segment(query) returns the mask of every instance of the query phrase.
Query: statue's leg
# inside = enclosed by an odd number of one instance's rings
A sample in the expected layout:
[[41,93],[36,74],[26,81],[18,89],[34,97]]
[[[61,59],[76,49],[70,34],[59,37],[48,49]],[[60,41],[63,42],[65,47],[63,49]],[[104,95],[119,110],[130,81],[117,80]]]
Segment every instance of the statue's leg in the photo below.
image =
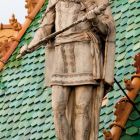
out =
[[66,118],[65,112],[67,104],[70,91],[70,87],[57,86],[53,86],[52,89],[52,105],[54,116],[54,122],[56,133],[57,139],[60,140],[69,140],[69,127],[68,122]]
[[75,140],[89,140],[90,125],[88,112],[89,110],[90,101],[92,96],[93,86],[91,85],[84,85],[86,86],[81,86],[75,87],[76,99],[76,111],[75,128]]
[[94,139],[92,140],[98,140],[99,123],[100,113],[101,106],[104,92],[104,84],[102,83],[100,83],[100,85],[93,89],[93,93],[92,104],[93,102],[92,107],[92,122],[91,131],[92,131],[90,139],[90,140]]

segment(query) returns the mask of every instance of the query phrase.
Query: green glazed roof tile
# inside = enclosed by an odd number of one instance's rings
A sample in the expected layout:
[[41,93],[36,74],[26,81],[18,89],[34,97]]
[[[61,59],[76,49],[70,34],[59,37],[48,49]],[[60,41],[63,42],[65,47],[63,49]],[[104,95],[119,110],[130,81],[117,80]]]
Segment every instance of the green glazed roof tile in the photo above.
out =
[[129,135],[126,135],[122,136],[120,140],[132,140],[132,139]]
[[138,133],[138,128],[133,126],[131,127],[126,130],[126,134],[130,135],[134,135],[134,134]]
[[137,119],[139,120],[134,120],[136,121],[132,122],[134,126],[138,127],[139,129],[140,125],[140,119]]
[[139,114],[135,111],[134,111],[130,114],[129,119],[131,120],[135,120],[139,118],[140,118]]
[[[134,61],[132,57],[134,57],[140,50],[139,44],[140,42],[140,37],[139,39],[140,33],[139,28],[140,18],[138,18],[139,13],[137,7],[140,7],[140,1],[132,1],[125,0],[121,1],[113,1],[112,4],[112,9],[116,22],[116,28],[117,32],[116,37],[116,58],[115,67],[116,79],[119,81],[124,89],[124,85],[122,80],[125,78],[130,78],[133,73],[134,75],[134,69],[132,65]],[[114,108],[115,103],[123,96],[122,92],[119,89],[115,83],[114,86],[114,90],[107,95],[107,97],[109,101],[106,106],[105,106],[101,109],[100,118],[100,127],[99,131],[100,135],[99,136],[99,140],[103,139],[102,131],[105,128],[109,129],[108,124],[112,124],[112,120],[116,119],[113,117],[108,117],[110,115],[114,116],[113,111],[111,112],[111,106]],[[122,135],[121,140],[128,140],[139,139],[138,132],[137,133],[139,126],[139,117],[137,113],[133,110],[127,122],[126,127],[127,129],[123,131]],[[126,131],[129,132],[129,128],[131,131],[131,128],[134,128],[133,132],[131,136],[126,133]],[[139,95],[136,100],[136,103],[139,103],[140,100]],[[105,112],[109,113],[109,115],[105,113]],[[107,117],[109,118],[107,120],[106,117]],[[114,104],[110,103],[113,102]]]

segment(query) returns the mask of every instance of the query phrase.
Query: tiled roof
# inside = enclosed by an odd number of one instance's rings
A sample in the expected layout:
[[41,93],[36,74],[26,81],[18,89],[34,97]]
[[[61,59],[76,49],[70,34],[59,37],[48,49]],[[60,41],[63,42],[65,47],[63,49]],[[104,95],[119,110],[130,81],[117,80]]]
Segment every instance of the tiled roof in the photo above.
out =
[[37,51],[36,51],[31,54],[27,55],[20,61],[16,60],[16,57],[20,47],[24,44],[30,42],[33,37],[34,33],[37,29],[43,12],[45,11],[47,5],[47,1],[45,4],[37,15],[32,23],[21,40],[16,50],[13,54],[9,61],[6,65],[4,70],[0,74],[0,82],[1,80],[0,87],[0,139],[3,140],[37,140],[41,140],[46,139],[44,140],[54,139],[54,130],[51,107],[51,90],[45,88],[44,83],[44,61],[45,59],[44,54],[44,50],[45,49],[41,48]]
[[9,19],[10,24],[2,24],[1,22],[0,27],[0,61],[2,61],[2,59],[1,59],[7,52],[11,47],[11,45],[15,39],[18,33],[21,29],[22,28],[20,23],[19,23],[15,17],[15,15],[13,14],[11,19]]
[[30,14],[34,9],[38,1],[39,0],[26,0],[26,3],[25,8],[27,8],[27,13]]
[[[56,139],[55,134],[52,115],[51,104],[51,89],[47,89],[44,84],[44,63],[45,59],[43,47],[34,52],[23,57],[20,61],[15,59],[21,46],[25,44],[29,44],[33,37],[35,32],[38,28],[40,20],[47,6],[47,1],[39,12],[26,32],[22,38],[16,50],[13,54],[9,61],[6,65],[4,69],[0,74],[0,135],[0,139],[5,140],[44,140],[51,140]],[[112,0],[112,4],[111,4],[114,17],[116,21],[117,33],[116,42],[117,46],[116,53],[116,61],[115,68],[116,78],[124,88],[122,78],[129,78],[134,73],[134,69],[132,65],[133,61],[132,57],[140,51],[140,44],[139,40],[140,30],[140,21],[138,9],[140,8],[140,0],[132,0],[114,1]],[[102,132],[104,128],[108,129],[110,124],[115,118],[113,112],[114,106],[118,99],[123,95],[116,84],[114,84],[114,90],[107,95],[108,103],[102,107],[100,115],[100,121],[99,140],[103,140]],[[135,137],[138,137],[139,120],[137,116],[135,111],[133,111],[129,118],[130,118],[126,126],[127,129],[123,132],[121,139],[124,140],[128,140],[135,139]],[[136,102],[140,105],[140,97],[137,97]]]
[[[127,1],[129,0],[124,0],[122,1],[112,1],[112,10],[114,17],[116,25],[116,52],[115,73],[115,77],[120,84],[121,84],[124,90],[125,88],[123,81],[124,78],[129,79],[135,71],[134,67],[132,65],[134,62],[133,58],[140,50],[140,11],[139,13],[140,5],[140,1],[138,0],[133,0]],[[107,100],[108,100],[107,104],[102,107],[100,115],[100,125],[99,136],[99,140],[103,140],[103,129],[109,129],[109,126],[115,119],[113,112],[115,108],[114,107],[117,101],[123,96],[124,96],[122,92],[119,88],[115,82],[114,86],[114,90],[107,95]],[[122,134],[121,139],[122,140],[138,140],[140,136],[139,135],[139,117],[140,117],[135,110],[133,110],[127,122],[126,127]],[[139,106],[140,104],[140,94],[136,99],[137,104],[135,105]]]

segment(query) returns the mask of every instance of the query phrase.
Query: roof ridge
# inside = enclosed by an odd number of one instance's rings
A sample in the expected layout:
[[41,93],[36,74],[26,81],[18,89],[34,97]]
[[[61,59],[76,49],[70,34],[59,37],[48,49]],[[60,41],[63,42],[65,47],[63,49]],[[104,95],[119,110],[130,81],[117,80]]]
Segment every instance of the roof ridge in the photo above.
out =
[[[7,62],[10,57],[13,53],[18,45],[22,36],[23,36],[27,29],[30,25],[32,21],[41,8],[45,2],[45,0],[39,0],[39,1],[36,5],[33,11],[27,16],[25,21],[22,27],[22,28],[17,35],[17,37],[15,39],[8,52],[1,58],[0,63],[0,70],[1,72],[5,64],[2,62]],[[1,28],[2,26],[4,24],[1,24]]]

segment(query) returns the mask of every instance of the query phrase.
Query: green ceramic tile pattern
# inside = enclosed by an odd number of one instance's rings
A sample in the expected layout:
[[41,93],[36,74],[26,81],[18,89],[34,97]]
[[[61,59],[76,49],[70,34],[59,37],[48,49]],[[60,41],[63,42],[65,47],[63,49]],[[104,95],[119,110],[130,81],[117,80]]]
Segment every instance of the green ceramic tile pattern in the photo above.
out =
[[[48,3],[46,2],[40,11],[36,16],[34,20],[22,38],[19,45],[7,64],[6,65],[4,70],[0,74],[0,136],[0,140],[56,140],[55,135],[52,113],[51,106],[51,89],[47,89],[44,84],[44,63],[45,59],[44,54],[44,49],[43,47],[34,52],[23,57],[23,59],[19,61],[15,59],[21,46],[25,44],[29,44],[33,37],[36,30],[38,29],[39,23]],[[124,78],[129,78],[134,72],[134,68],[130,65],[134,62],[132,57],[140,51],[140,18],[138,18],[140,14],[139,10],[140,8],[140,0],[118,0],[114,1],[112,0],[111,6],[116,23],[117,34],[116,39],[116,53],[115,74],[116,78],[121,84],[124,87],[122,79]],[[114,90],[107,95],[108,101],[107,105],[102,107],[100,115],[100,119],[99,140],[103,140],[102,132],[104,128],[108,129],[110,124],[115,118],[113,114],[114,105],[119,98],[123,95],[116,84],[114,84]],[[126,129],[123,131],[122,135],[121,140],[136,140],[140,139],[140,124],[139,117],[135,110],[133,110],[126,125]],[[139,95],[135,101],[138,107],[140,106],[140,98]]]
[[[118,80],[124,89],[123,78],[127,78],[129,79],[134,72],[135,70],[132,65],[134,62],[133,58],[139,51],[140,53],[140,17],[140,12],[138,12],[140,8],[140,0],[115,0],[117,1],[112,1],[112,10],[114,17],[116,25],[116,51],[115,72],[115,78]],[[103,140],[104,139],[102,133],[103,129],[108,129],[109,131],[109,126],[111,123],[115,118],[113,114],[114,108],[115,103],[123,96],[122,92],[121,92],[115,82],[114,86],[114,90],[109,93],[108,93],[107,97],[108,101],[107,105],[102,107],[100,115],[100,121],[99,136],[99,140]],[[140,139],[140,117],[135,110],[133,110],[128,120],[124,130],[121,137],[121,140],[136,140]],[[136,104],[139,109],[140,105],[140,94],[136,99]]]
[[47,0],[44,5],[40,11],[36,16],[34,20],[22,38],[18,47],[10,59],[2,73],[0,73],[0,130],[0,140],[44,140],[55,139],[55,134],[52,115],[51,106],[51,89],[46,89],[44,82],[44,61],[45,59],[44,54],[44,50],[42,47],[33,53],[26,56],[20,61],[16,60],[17,55],[20,47],[24,45],[29,43],[32,39],[36,30],[38,29],[39,23],[45,10],[47,6]]

